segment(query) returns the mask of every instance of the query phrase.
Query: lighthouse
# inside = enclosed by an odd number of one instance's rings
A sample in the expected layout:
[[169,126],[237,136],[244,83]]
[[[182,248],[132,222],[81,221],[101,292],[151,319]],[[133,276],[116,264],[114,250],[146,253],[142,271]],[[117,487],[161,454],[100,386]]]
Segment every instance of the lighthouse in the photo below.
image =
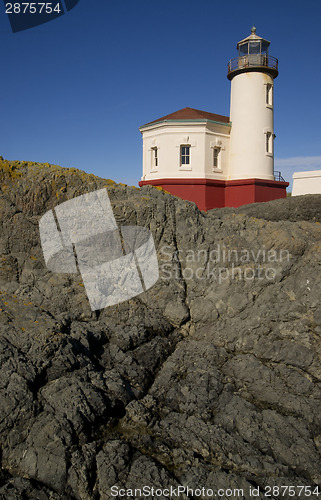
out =
[[256,202],[262,202],[285,197],[287,184],[279,172],[274,172],[274,81],[278,74],[278,59],[269,55],[269,42],[255,33],[257,28],[253,27],[249,36],[237,43],[237,57],[229,61],[227,76],[231,83],[230,117],[187,107],[152,121],[140,127],[143,140],[143,175],[139,184],[159,186],[177,196],[195,202],[202,211],[226,206],[235,207]]
[[228,78],[231,82],[230,117],[232,124],[230,140],[230,166],[229,179],[243,179],[256,178],[274,180],[274,80],[278,75],[278,63],[277,59],[269,55],[268,51],[270,43],[256,34],[256,28],[252,27],[250,36],[237,43],[238,57],[230,61],[228,65]]

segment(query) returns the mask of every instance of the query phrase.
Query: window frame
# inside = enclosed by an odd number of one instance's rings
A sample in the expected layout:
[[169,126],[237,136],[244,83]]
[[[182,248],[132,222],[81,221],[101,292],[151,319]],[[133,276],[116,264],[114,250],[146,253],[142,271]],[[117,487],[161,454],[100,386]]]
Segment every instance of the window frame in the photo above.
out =
[[[180,147],[180,167],[184,168],[189,167],[191,167],[191,144],[181,144]],[[188,148],[188,154],[183,154],[183,148]],[[183,158],[188,158],[188,162],[185,161],[183,164]]]
[[[216,172],[220,172],[222,171],[221,162],[221,158],[222,148],[219,146],[215,146],[213,147],[212,162],[213,170]],[[216,166],[215,164],[216,161]]]
[[266,107],[273,108],[273,103],[274,99],[273,94],[273,84],[269,83],[265,84],[266,88],[265,91],[265,95]]
[[159,158],[158,153],[159,149],[157,146],[153,146],[151,149],[152,155],[152,170],[157,170],[159,165]]
[[265,140],[265,154],[268,156],[273,156],[273,141],[274,137],[273,132],[269,131],[266,131],[265,134],[266,135]]

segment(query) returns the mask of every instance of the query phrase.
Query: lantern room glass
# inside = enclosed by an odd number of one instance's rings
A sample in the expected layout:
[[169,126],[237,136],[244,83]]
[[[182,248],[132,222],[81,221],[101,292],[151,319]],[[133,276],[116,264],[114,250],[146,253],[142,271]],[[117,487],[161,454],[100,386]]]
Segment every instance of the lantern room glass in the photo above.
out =
[[249,54],[260,54],[261,52],[261,42],[259,41],[252,41],[250,42],[249,43]]
[[246,55],[248,55],[248,43],[245,43],[239,46],[239,55],[240,57]]
[[239,45],[239,57],[241,57],[247,55],[257,54],[268,55],[268,46],[269,46],[268,42],[267,42],[263,40],[251,40]]

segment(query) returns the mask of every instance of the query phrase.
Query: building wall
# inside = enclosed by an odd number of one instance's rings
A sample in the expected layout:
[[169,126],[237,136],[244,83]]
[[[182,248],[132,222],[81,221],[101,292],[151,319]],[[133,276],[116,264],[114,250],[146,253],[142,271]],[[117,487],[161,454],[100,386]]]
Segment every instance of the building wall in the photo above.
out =
[[309,194],[321,194],[321,170],[317,170],[315,171],[297,172],[293,174],[293,183],[292,196],[295,196]]
[[[274,132],[273,125],[273,88],[272,86],[271,104],[266,104],[266,97],[267,85],[273,85],[273,79],[270,75],[260,72],[247,72],[236,75],[231,82],[231,101],[230,116],[232,124],[230,150],[230,168],[229,179],[235,179],[258,178],[262,179],[273,180],[274,165],[273,136]],[[266,153],[266,141],[267,133],[271,133],[271,153]]]
[[[226,178],[228,168],[229,146],[228,148],[230,127],[216,124],[186,122],[183,124],[160,124],[142,132],[143,136],[143,175],[142,180],[151,180],[164,178],[168,179],[173,178],[208,178],[219,179]],[[222,145],[222,154],[221,158],[222,172],[215,172],[213,168],[213,149],[214,145]],[[190,164],[181,166],[180,163],[180,145],[190,145]],[[153,167],[152,157],[153,153],[152,148],[156,147],[158,151],[158,169]]]
[[229,207],[237,207],[247,204],[256,202],[269,201],[274,199],[286,197],[286,189],[289,183],[270,180],[247,179],[239,180],[228,180],[230,181],[207,179],[167,179],[163,178],[150,181],[140,181],[138,185],[142,186],[150,184],[161,187],[172,194],[186,200],[196,203],[200,210],[209,210],[214,208]]

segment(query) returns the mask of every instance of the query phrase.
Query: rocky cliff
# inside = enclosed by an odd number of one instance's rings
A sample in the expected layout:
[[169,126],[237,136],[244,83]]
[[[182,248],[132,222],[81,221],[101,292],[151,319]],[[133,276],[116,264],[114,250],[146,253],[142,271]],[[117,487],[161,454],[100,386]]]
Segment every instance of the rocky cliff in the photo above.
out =
[[[146,487],[160,489],[157,498],[175,497],[178,487],[190,487],[179,498],[210,498],[220,490],[220,498],[306,498],[321,483],[321,304],[321,195],[298,197],[233,209],[217,209],[204,214],[194,205],[151,187],[140,189],[119,185],[76,170],[49,165],[0,160],[0,216],[1,222],[0,267],[0,446],[1,452],[0,499],[54,499],[78,500],[122,498],[139,498],[139,492],[121,491]],[[61,202],[104,187],[108,193],[118,225],[138,225],[151,229],[158,255],[160,278],[153,288],[129,301],[95,312],[91,312],[80,274],[54,274],[46,269],[41,249],[38,223],[41,216]],[[154,498],[150,490],[146,498]]]

